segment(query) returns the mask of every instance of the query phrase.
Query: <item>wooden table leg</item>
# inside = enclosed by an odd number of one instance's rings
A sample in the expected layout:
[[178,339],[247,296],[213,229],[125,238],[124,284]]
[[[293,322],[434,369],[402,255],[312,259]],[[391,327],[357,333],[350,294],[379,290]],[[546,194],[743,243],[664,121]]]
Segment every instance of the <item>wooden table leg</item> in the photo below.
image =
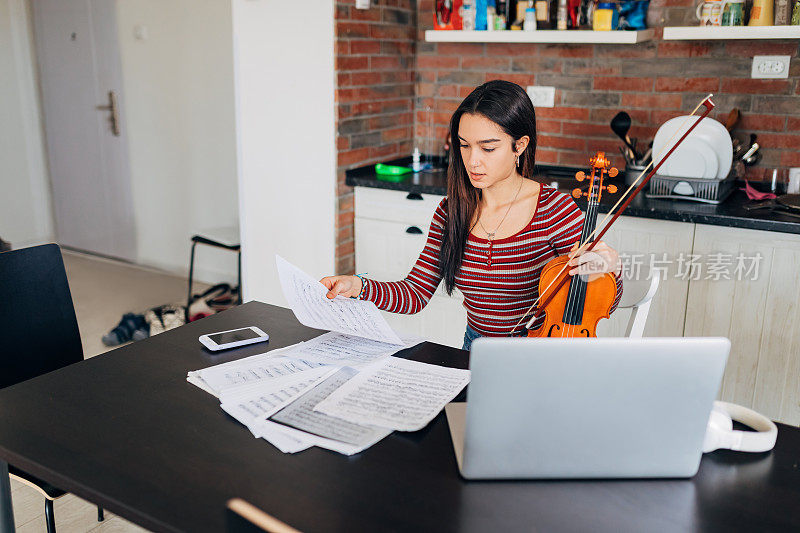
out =
[[15,529],[11,493],[8,465],[5,461],[0,460],[0,533],[14,533]]

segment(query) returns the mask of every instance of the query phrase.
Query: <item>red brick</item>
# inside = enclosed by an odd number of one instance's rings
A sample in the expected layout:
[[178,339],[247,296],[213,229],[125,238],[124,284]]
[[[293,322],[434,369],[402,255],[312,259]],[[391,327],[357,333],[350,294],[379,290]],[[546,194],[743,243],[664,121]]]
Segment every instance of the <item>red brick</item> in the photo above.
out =
[[351,84],[355,86],[372,85],[380,83],[381,79],[380,73],[376,72],[357,72],[352,74],[351,75]]
[[[787,117],[780,115],[775,115],[753,114],[745,112],[741,114],[740,120],[736,128],[743,131],[774,131],[779,132],[784,130]],[[800,126],[800,119],[788,118],[790,124],[795,119]],[[792,128],[787,126],[786,130],[792,132]],[[724,124],[726,116],[720,119]],[[800,133],[796,129],[794,132]]]
[[719,78],[674,78],[660,77],[656,79],[655,92],[715,92],[719,90],[720,81]]
[[800,117],[787,117],[786,131],[794,133],[800,133]]
[[500,73],[488,72],[485,76],[485,80],[486,82],[494,80],[503,80],[518,84],[524,88],[529,85],[533,85],[535,82],[535,76],[532,74],[522,74]]
[[337,162],[338,166],[350,166],[363,161],[368,157],[368,148],[360,148],[354,150],[344,151],[340,151],[338,155],[338,160]]
[[370,59],[370,64],[372,69],[397,69],[401,68],[400,59],[399,57],[385,56],[372,56]]
[[589,109],[561,106],[562,107],[546,108],[537,108],[536,111],[537,117],[546,118],[556,118],[566,120],[588,120],[589,116]]
[[474,56],[472,57],[463,57],[461,60],[461,69],[476,69],[507,70],[510,68],[510,58],[499,56],[481,57],[483,56]]
[[402,27],[398,26],[380,25],[371,25],[369,32],[369,36],[376,39],[410,40],[414,38],[414,32],[413,28]]
[[365,38],[370,36],[370,29],[369,24],[357,22],[336,22],[336,33],[337,37],[341,37],[358,38],[358,37]]
[[338,136],[337,139],[337,150],[340,151],[346,150],[349,146],[349,138],[345,136]]
[[622,93],[621,105],[624,107],[628,106],[636,108],[680,109],[682,106],[682,99],[681,95],[662,94],[647,94],[637,93],[639,94]]
[[613,135],[609,124],[597,124],[569,122],[564,122],[562,128],[562,133],[565,135],[569,135],[579,137],[608,137]]
[[403,127],[394,129],[387,130],[381,131],[383,142],[390,142],[402,140],[410,138],[413,136],[411,127]]
[[349,42],[350,53],[355,54],[375,54],[380,52],[380,43],[376,41],[368,40],[354,40]]
[[408,155],[406,154],[401,154],[398,143],[391,144],[370,148],[370,159],[374,161],[380,160],[384,160],[396,157],[400,155]]
[[374,7],[365,10],[361,9],[350,9],[350,19],[353,20],[366,21],[373,22],[380,21],[381,17],[381,13],[379,9]]
[[789,93],[789,80],[783,80],[727,78],[721,81],[721,93],[767,94],[772,95]]
[[558,160],[558,152],[551,150],[543,150],[537,147],[535,158],[537,163],[557,164]]
[[[590,109],[589,121],[597,123],[604,123],[609,124],[612,119],[619,111],[618,109],[600,108]],[[630,109],[625,111],[631,116],[632,123],[645,124],[650,122],[650,112],[647,110],[642,110]]]
[[369,64],[369,58],[361,56],[343,56],[337,57],[336,66],[337,70],[341,71],[346,70],[364,70],[368,68]]
[[548,135],[542,135],[537,138],[538,145],[547,148],[556,148],[565,149],[582,150],[586,150],[586,141],[582,138],[578,138],[560,137]]
[[593,88],[596,90],[629,91],[652,91],[653,83],[652,78],[613,77],[598,77],[594,79]]
[[800,135],[796,134],[782,133],[758,133],[758,142],[760,146],[771,149],[782,148],[797,150],[800,145]]
[[725,44],[725,53],[730,56],[751,57],[755,55],[789,55],[793,57],[798,57],[798,44],[796,38],[795,40],[763,41],[753,41],[749,40],[739,41],[727,41]]
[[457,69],[459,65],[459,58],[455,57],[429,56],[419,56],[417,59],[417,68],[422,69]]
[[537,133],[561,133],[562,129],[562,123],[557,120],[545,120],[537,119],[536,124]]
[[670,58],[702,57],[709,55],[711,50],[711,46],[701,41],[663,41],[658,43],[657,57]]
[[786,167],[800,167],[800,151],[796,150],[789,151],[783,151],[781,154],[780,165]]
[[436,54],[438,56],[450,55],[463,56],[482,55],[484,46],[483,44],[473,43],[437,43]]

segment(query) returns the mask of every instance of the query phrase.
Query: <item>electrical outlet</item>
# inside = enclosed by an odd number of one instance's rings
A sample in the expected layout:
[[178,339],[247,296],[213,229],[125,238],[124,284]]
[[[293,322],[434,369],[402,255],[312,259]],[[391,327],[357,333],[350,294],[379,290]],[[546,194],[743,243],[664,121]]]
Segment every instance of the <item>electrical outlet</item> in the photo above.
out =
[[535,108],[536,107],[554,107],[555,93],[555,87],[549,86],[527,86],[527,92]]
[[360,9],[362,10],[369,9],[370,7],[370,0],[356,0],[356,9]]
[[790,59],[791,56],[754,56],[752,65],[751,78],[769,79],[770,78],[788,78]]

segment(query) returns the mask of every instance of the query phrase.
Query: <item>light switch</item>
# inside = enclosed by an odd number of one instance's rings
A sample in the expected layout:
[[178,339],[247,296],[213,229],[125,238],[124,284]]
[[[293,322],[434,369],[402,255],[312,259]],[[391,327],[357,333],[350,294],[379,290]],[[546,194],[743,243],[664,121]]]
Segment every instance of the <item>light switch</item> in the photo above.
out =
[[536,107],[554,107],[555,93],[555,87],[549,86],[527,86],[527,92],[535,108]]
[[356,0],[356,8],[359,9],[365,10],[370,8],[370,0]]

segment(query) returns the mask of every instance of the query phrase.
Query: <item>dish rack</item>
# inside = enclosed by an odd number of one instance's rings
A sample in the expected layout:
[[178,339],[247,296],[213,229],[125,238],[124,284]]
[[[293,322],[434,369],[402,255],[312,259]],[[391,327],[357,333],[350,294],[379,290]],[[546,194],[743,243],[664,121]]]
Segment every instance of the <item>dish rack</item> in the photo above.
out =
[[728,176],[723,179],[690,178],[666,176],[655,174],[649,182],[649,189],[645,194],[647,198],[675,199],[686,200],[711,204],[718,204],[725,200],[733,190],[737,172],[732,168]]

